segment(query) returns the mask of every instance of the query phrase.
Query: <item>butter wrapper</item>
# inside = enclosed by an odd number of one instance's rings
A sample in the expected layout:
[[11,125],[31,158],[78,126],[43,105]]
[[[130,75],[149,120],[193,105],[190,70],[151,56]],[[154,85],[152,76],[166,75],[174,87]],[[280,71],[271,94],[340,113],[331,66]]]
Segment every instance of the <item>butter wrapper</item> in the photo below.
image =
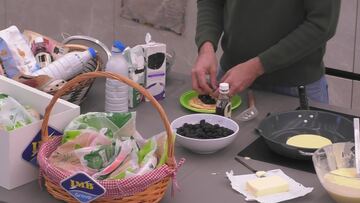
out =
[[257,197],[253,196],[250,192],[246,190],[246,181],[254,179],[258,177],[254,174],[240,175],[234,175],[232,171],[226,172],[226,176],[227,176],[231,183],[232,188],[245,196],[245,201],[257,201],[261,203],[275,203],[297,198],[305,195],[311,192],[314,189],[311,187],[305,187],[301,184],[297,182],[290,177],[286,175],[283,171],[279,169],[274,169],[276,170],[271,170],[266,172],[267,176],[274,175],[279,176],[285,179],[289,184],[289,191],[287,192],[278,193],[270,195],[263,196]]

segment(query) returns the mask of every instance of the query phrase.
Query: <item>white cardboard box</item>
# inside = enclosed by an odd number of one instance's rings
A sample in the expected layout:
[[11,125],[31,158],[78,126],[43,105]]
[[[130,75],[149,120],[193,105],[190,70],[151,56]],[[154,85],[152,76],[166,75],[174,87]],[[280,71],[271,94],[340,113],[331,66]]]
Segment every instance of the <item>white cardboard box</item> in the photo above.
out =
[[[26,161],[22,158],[22,154],[25,149],[31,142],[35,136],[41,129],[42,120],[9,132],[0,130],[0,186],[10,190],[14,188],[25,184],[38,178],[39,174],[39,168]],[[42,115],[44,115],[46,106],[48,105],[52,97],[53,96],[15,81],[0,75],[0,91],[14,98],[22,104],[30,106],[36,110]],[[59,99],[55,105],[50,115],[49,126],[61,131],[62,131],[71,120],[80,114],[80,107],[76,105],[61,99]]]

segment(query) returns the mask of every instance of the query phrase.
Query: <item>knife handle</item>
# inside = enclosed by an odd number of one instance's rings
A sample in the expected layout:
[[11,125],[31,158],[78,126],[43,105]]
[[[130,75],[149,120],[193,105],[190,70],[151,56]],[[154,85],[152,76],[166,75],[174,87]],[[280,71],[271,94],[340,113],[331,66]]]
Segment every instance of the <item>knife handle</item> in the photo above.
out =
[[300,110],[309,110],[308,99],[306,94],[306,90],[305,86],[299,86],[298,89],[300,104]]

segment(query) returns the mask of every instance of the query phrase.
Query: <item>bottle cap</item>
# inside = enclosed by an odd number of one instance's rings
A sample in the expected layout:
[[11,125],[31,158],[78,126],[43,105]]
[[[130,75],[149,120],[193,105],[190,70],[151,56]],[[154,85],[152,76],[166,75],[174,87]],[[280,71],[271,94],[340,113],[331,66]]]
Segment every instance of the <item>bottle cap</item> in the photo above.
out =
[[219,92],[228,93],[229,89],[229,84],[227,83],[220,83],[219,89],[221,91]]
[[44,41],[43,37],[36,37],[34,40],[35,43],[43,43]]
[[115,40],[113,44],[113,47],[116,48],[121,52],[123,52],[124,51],[126,47],[125,46],[121,41],[117,40]]
[[90,53],[93,59],[94,58],[95,58],[97,54],[94,48],[90,47],[89,49],[88,47],[88,50]]

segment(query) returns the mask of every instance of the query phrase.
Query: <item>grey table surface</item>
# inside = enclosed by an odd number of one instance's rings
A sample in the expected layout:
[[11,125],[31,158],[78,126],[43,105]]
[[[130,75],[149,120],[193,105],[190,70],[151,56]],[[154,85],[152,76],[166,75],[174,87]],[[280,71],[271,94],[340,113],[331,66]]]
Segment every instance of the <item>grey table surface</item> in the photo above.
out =
[[[164,203],[225,203],[246,202],[243,196],[232,189],[229,180],[225,177],[225,172],[233,170],[235,175],[246,174],[250,174],[249,170],[234,160],[235,155],[255,140],[259,136],[254,133],[254,129],[266,115],[269,112],[275,112],[292,110],[299,106],[299,101],[295,98],[267,92],[255,91],[256,105],[259,111],[258,117],[251,121],[245,122],[241,122],[235,119],[240,128],[239,133],[235,141],[226,148],[213,154],[207,155],[201,155],[193,153],[175,144],[176,159],[185,158],[186,162],[179,170],[177,174],[177,180],[180,187],[180,191],[175,191],[175,197],[171,196],[170,186],[161,202]],[[305,186],[315,188],[312,192],[305,196],[287,202],[303,202],[326,203],[334,202],[323,188],[315,174],[310,173],[254,160],[244,160],[250,165],[259,170],[281,169],[288,175],[298,182]],[[179,97],[183,92],[191,89],[191,77],[187,75],[172,73],[167,77],[166,95],[166,99],[160,102],[167,113],[170,121],[176,119],[177,117],[191,113],[179,105]],[[30,183],[12,190],[7,190],[0,187],[0,202],[7,202],[11,203],[24,202],[60,202],[49,195],[45,188],[41,189],[40,188],[37,180]],[[143,103],[135,109],[137,112],[137,128],[144,137],[149,137],[158,133],[164,130],[158,114],[150,103]],[[99,111],[104,111],[104,79],[97,79],[86,100],[81,106],[82,112]],[[310,103],[313,105],[352,114],[359,115],[359,113],[352,110],[318,104]],[[234,117],[247,108],[247,103],[245,95],[241,95],[243,99],[242,105],[232,113]]]

